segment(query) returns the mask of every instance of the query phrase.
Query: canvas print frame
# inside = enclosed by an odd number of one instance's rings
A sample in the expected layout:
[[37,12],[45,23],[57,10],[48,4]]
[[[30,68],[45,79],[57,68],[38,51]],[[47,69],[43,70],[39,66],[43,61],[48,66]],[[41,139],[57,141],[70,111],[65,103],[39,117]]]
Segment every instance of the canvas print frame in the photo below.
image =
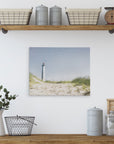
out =
[[29,93],[32,97],[32,95],[41,96],[90,96],[90,48],[88,47],[38,47],[30,47],[29,50]]

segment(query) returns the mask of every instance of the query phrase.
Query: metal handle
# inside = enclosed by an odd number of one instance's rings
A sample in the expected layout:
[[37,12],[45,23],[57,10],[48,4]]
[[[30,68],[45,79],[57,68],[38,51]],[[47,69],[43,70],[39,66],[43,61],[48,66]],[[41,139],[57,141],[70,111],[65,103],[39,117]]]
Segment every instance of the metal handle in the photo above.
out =
[[26,119],[22,117],[17,115],[17,119],[19,119],[19,118],[31,123],[37,126],[37,124],[32,122],[31,121]]

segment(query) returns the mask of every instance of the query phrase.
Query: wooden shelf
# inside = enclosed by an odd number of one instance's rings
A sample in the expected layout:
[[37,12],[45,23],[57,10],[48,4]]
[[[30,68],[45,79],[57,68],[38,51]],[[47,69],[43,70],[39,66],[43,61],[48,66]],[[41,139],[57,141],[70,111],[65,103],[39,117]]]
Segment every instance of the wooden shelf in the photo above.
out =
[[110,30],[114,29],[114,25],[71,25],[73,26],[69,25],[54,26],[49,25],[45,26],[31,25],[0,25],[0,29],[3,28],[6,30]]
[[112,31],[113,34],[114,29],[114,25],[69,25],[53,26],[49,25],[45,26],[31,25],[0,25],[0,29],[8,31],[9,30],[52,30],[56,31],[57,30],[67,30],[65,31],[69,30],[67,31],[74,30],[105,30]]
[[0,144],[114,144],[114,136],[88,136],[84,135],[68,134],[37,134],[39,135],[23,136],[6,136],[0,137]]

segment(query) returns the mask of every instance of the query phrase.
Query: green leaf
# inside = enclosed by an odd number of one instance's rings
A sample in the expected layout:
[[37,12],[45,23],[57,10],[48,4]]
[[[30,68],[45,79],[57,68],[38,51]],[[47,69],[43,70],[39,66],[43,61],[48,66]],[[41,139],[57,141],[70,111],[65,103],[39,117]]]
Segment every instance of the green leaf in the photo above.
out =
[[7,104],[3,103],[3,107]]
[[11,99],[9,96],[8,100],[10,101]]
[[3,103],[3,107],[9,106],[10,103],[8,101],[7,103]]
[[6,110],[8,110],[9,106],[6,106]]
[[5,98],[8,99],[8,95],[6,94],[5,93]]
[[7,89],[5,88],[4,87],[4,92],[7,93]]
[[6,92],[7,96],[10,92],[8,91]]
[[12,99],[13,98],[14,101],[16,99],[16,95],[13,95]]
[[17,99],[15,98],[17,97],[13,97],[13,100]]
[[0,108],[2,108],[3,104],[0,100]]
[[5,100],[3,97],[2,101],[4,102]]
[[7,106],[11,103],[9,102],[7,102],[6,105]]
[[4,87],[1,85],[0,88],[0,90]]

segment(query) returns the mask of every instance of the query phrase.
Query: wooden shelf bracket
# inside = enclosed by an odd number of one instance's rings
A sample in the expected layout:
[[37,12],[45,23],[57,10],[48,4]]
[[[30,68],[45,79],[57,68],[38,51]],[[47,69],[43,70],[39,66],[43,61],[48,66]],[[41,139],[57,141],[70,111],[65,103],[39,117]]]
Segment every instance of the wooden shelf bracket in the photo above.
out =
[[7,34],[8,32],[9,31],[3,28],[1,28],[3,34]]

